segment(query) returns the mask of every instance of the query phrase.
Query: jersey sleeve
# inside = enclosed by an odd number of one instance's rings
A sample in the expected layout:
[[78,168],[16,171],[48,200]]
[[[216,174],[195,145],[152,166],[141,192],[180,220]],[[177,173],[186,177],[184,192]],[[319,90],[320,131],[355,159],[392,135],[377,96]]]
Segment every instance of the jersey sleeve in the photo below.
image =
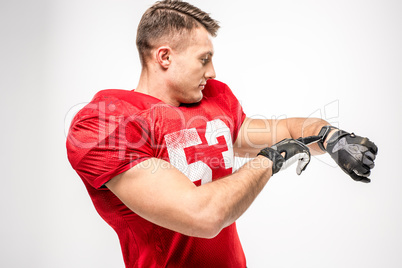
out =
[[80,177],[93,187],[97,189],[103,188],[104,184],[117,175],[129,169],[139,163],[153,157],[153,150],[151,144],[148,121],[146,119],[128,108],[126,104],[116,102],[110,105],[110,99],[108,106],[106,101],[92,102],[81,110],[76,116],[71,124],[66,144],[69,161]]
[[241,127],[246,117],[246,115],[242,108],[241,104],[232,91],[229,87],[228,85],[224,84],[225,89],[224,92],[225,99],[227,102],[228,107],[230,116],[233,123],[233,127],[234,131],[233,130],[232,137],[234,143],[236,140]]

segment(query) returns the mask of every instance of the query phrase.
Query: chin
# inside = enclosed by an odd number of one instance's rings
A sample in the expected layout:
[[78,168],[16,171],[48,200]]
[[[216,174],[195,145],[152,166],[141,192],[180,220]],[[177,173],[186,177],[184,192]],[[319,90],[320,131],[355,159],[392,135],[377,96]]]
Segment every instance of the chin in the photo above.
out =
[[197,101],[198,102],[200,102],[201,101],[203,97],[203,94],[200,90],[199,95],[199,97]]
[[200,90],[198,97],[197,96],[196,101],[193,102],[197,103],[195,102],[200,102],[201,101],[203,97],[203,94]]
[[189,97],[182,100],[181,103],[186,104],[192,104],[200,102],[202,100],[203,96],[202,92],[200,90],[199,94],[193,96],[189,96]]

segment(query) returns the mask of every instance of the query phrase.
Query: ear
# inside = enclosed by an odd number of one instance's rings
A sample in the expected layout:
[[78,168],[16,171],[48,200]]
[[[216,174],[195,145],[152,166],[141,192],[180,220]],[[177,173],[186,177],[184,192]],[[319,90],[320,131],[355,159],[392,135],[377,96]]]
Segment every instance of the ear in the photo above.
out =
[[168,69],[171,63],[171,57],[172,51],[170,47],[166,46],[160,46],[156,51],[156,60],[164,69]]

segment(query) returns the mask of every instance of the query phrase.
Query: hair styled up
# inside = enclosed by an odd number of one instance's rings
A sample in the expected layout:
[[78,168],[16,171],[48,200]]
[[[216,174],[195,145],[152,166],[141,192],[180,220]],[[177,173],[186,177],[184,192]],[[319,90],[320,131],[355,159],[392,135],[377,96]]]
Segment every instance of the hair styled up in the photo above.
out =
[[219,28],[218,22],[211,18],[209,14],[190,4],[179,0],[164,0],[157,2],[153,5],[144,13],[138,26],[137,33],[136,43],[142,65],[145,66],[147,57],[149,57],[151,50],[164,43],[168,44],[173,48],[177,48],[181,45],[185,45],[185,36],[189,34],[194,28],[203,27],[214,37],[216,36]]

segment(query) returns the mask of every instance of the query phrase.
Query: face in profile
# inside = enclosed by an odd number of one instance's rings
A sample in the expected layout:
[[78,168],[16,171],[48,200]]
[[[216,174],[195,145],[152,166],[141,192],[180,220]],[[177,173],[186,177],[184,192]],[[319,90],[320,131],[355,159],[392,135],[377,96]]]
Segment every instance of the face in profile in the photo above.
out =
[[168,70],[169,74],[168,79],[169,86],[171,90],[172,99],[177,100],[178,103],[195,103],[200,101],[203,96],[202,91],[206,84],[208,79],[214,79],[216,76],[212,61],[213,51],[212,37],[204,27],[199,27],[194,29],[189,37],[188,44],[186,47],[172,51],[171,58],[171,63]]

